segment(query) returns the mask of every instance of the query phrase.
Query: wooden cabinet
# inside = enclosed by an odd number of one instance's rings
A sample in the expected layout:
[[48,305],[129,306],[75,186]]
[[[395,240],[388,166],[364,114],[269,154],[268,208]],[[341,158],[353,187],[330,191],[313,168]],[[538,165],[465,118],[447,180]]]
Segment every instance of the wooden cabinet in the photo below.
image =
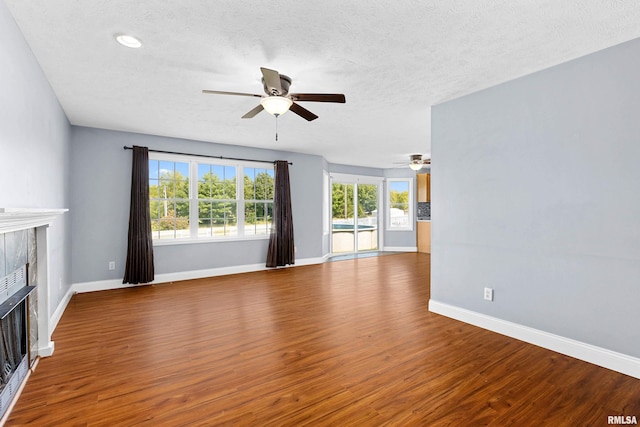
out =
[[[423,221],[417,221],[417,242],[418,252],[431,253],[431,222]],[[430,202],[430,174],[417,174],[417,202]]]
[[430,174],[417,174],[417,202],[430,202]]
[[431,253],[431,238],[430,240],[431,232],[431,222],[419,221],[417,224],[417,242],[418,252]]

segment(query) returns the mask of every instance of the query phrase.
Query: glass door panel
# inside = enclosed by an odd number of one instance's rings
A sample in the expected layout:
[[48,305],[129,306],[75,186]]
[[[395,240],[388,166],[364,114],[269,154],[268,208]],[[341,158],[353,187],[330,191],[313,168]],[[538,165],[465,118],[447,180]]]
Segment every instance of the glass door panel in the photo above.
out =
[[378,249],[378,220],[377,215],[378,209],[378,185],[374,184],[357,184],[357,204],[358,208],[357,213],[357,235],[356,235],[358,251],[370,251]]
[[355,251],[355,223],[354,196],[355,184],[341,183],[332,183],[332,253],[351,253]]

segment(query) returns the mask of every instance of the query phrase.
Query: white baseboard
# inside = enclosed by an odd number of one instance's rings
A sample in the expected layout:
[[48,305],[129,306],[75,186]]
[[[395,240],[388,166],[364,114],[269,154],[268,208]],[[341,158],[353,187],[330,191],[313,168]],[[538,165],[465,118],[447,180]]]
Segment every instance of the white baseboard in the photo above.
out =
[[49,329],[50,331],[54,331],[58,324],[64,312],[74,293],[73,285],[67,291],[54,312],[49,321],[50,326]]
[[55,349],[55,344],[53,341],[49,341],[45,347],[39,347],[38,350],[38,355],[41,357],[48,357],[52,355]]
[[[233,274],[252,272],[271,269],[265,266],[265,263],[261,263],[208,269],[187,271],[171,273],[156,274],[154,280],[148,284],[168,283],[178,281],[205,278]],[[106,280],[72,284],[72,289],[73,293],[81,293],[115,289],[128,288],[136,286],[143,286],[147,284],[136,285],[128,284],[123,284],[121,279]],[[322,263],[326,261],[327,257],[318,257],[296,260],[294,265],[281,268],[285,268]]]
[[[74,293],[72,285],[62,298],[53,314],[49,319],[49,327],[48,329],[52,334],[59,322],[64,312]],[[41,357],[48,357],[52,355],[54,351],[55,347],[55,343],[52,341],[50,341],[50,337],[47,337],[46,345],[38,347],[38,355]]]
[[[264,263],[259,264],[241,265],[235,266],[189,271],[169,273],[160,274],[156,274],[154,281],[150,284],[156,284],[173,282],[177,281],[197,279],[203,278],[242,273],[253,272],[267,269]],[[124,285],[124,287],[129,287],[132,285]]]
[[132,287],[136,285],[127,284],[123,284],[121,279],[113,279],[109,280],[95,281],[90,282],[76,283],[72,285],[73,293],[81,293],[98,291],[116,289]]
[[330,258],[330,254],[325,254],[324,256],[320,257],[302,259],[300,260],[296,260],[296,264],[293,266],[300,266],[317,264],[321,264],[325,262]]
[[640,359],[627,355],[560,336],[518,324],[430,299],[429,304],[429,311],[439,314],[523,341],[603,367],[640,379]]
[[415,247],[395,247],[385,246],[384,248],[383,246],[383,251],[398,252],[417,252],[419,248]]

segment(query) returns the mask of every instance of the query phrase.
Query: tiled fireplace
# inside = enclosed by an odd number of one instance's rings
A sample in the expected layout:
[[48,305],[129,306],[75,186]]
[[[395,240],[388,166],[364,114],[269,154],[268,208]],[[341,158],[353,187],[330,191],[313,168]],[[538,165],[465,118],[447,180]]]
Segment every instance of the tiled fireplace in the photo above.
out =
[[[7,412],[22,383],[26,379],[28,370],[33,365],[37,355],[32,344],[37,345],[37,303],[34,303],[35,287],[27,285],[29,264],[25,264],[0,278],[0,416]],[[7,264],[5,255],[5,266]]]
[[50,356],[54,350],[51,338],[49,299],[49,254],[48,227],[55,219],[67,209],[18,209],[0,208],[0,418],[8,410],[19,389],[38,356]]

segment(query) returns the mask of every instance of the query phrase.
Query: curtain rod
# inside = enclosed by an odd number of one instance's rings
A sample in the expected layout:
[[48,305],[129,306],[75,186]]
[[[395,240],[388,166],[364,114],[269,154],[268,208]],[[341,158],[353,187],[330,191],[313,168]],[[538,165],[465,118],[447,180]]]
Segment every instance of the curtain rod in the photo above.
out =
[[[219,159],[230,160],[247,161],[263,163],[269,163],[273,164],[276,161],[271,161],[250,159],[229,157],[198,154],[184,153],[180,152],[168,151],[160,150],[148,149],[149,152],[169,154],[183,155],[200,157],[209,158],[214,158]],[[134,148],[127,146],[122,147],[126,150],[131,150]],[[293,165],[292,161],[287,163],[290,165]]]

